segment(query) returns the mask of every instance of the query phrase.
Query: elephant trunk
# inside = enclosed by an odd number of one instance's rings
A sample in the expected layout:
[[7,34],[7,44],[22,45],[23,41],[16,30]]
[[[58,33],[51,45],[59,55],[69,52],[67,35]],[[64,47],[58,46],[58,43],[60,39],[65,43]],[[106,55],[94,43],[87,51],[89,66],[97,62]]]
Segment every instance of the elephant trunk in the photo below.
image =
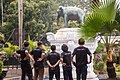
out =
[[58,14],[57,19],[57,24],[58,26],[60,16]]

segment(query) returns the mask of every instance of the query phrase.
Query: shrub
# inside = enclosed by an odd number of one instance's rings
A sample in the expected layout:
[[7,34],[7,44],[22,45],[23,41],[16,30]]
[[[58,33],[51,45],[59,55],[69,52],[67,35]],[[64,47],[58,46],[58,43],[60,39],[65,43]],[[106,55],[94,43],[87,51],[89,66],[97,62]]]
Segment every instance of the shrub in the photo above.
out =
[[116,70],[119,72],[120,72],[120,66],[118,66]]
[[112,54],[112,59],[114,63],[117,63],[117,55],[116,54]]
[[3,61],[0,60],[0,75],[2,73],[3,65]]
[[98,69],[101,71],[105,70],[104,69],[104,62],[99,62],[98,65]]
[[107,59],[107,54],[106,53],[102,53],[102,59],[105,63]]
[[105,67],[104,69],[105,65],[106,64],[102,61],[98,62],[100,63],[94,64],[94,69],[97,70],[101,71],[105,71]]

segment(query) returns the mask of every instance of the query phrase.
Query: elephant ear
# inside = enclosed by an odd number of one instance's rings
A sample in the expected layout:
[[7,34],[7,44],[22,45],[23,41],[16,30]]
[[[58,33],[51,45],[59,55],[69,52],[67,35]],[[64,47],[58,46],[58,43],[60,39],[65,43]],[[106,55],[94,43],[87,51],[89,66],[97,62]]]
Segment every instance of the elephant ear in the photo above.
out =
[[63,6],[60,6],[59,9],[62,13],[63,11]]

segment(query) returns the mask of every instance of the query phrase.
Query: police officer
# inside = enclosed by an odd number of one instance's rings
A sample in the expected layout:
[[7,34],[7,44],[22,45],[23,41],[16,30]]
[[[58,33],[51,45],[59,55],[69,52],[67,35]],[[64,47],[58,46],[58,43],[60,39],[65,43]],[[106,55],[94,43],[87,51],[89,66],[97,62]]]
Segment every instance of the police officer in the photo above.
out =
[[73,80],[72,75],[72,67],[71,63],[72,59],[71,57],[71,53],[72,52],[68,51],[68,46],[65,44],[63,44],[61,48],[63,52],[61,54],[61,58],[63,66],[63,70],[64,80]]
[[16,51],[15,55],[20,58],[21,63],[21,67],[22,73],[21,80],[25,80],[25,76],[27,75],[29,80],[33,80],[32,71],[32,69],[30,63],[30,58],[33,62],[34,64],[34,59],[32,57],[29,53],[29,48],[28,50],[29,44],[29,42],[25,42],[24,44],[24,48]]
[[55,75],[56,79],[56,80],[60,80],[60,69],[59,65],[60,61],[60,57],[59,53],[56,52],[55,49],[56,51],[56,47],[57,46],[53,45],[51,47],[52,52],[48,54],[47,59],[47,63],[49,67],[49,80],[52,80],[54,75]]
[[[73,60],[74,65],[76,66],[77,80],[80,80],[80,76],[82,75],[82,80],[86,80],[87,72],[87,64],[91,63],[92,55],[89,50],[88,48],[84,47],[85,41],[83,38],[80,38],[78,41],[79,47],[75,48],[72,55],[72,59],[76,54],[76,64]],[[90,57],[90,62],[88,62],[87,57],[87,53]]]
[[42,42],[38,42],[37,45],[38,47],[36,49],[32,50],[30,54],[32,55],[35,61],[34,66],[34,80],[38,80],[37,79],[39,75],[39,80],[43,80],[44,71],[43,58],[44,58],[45,52],[42,48]]

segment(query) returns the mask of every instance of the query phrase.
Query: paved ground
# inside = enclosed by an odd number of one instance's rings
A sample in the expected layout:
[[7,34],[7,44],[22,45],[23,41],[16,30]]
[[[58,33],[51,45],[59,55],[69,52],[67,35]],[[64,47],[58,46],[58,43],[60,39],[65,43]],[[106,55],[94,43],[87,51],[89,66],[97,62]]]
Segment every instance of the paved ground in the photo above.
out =
[[[3,80],[20,80],[21,76],[21,69],[9,69],[9,70],[5,79]],[[63,74],[61,70],[61,80],[63,80]],[[74,80],[76,80],[75,76],[76,76],[74,72],[73,75]],[[44,80],[49,80],[49,79],[44,76]],[[45,74],[47,77],[48,75],[47,73],[46,75],[47,72]],[[92,80],[94,79],[86,79],[88,80]],[[97,78],[95,79],[94,80],[99,80]],[[45,70],[47,71],[47,69]],[[54,78],[54,80],[55,80],[55,79]]]
[[[7,78],[3,80],[20,80],[20,77]],[[47,79],[44,78],[44,80],[50,80],[47,78]],[[93,79],[87,79],[87,80],[93,80]],[[60,80],[64,80],[64,79],[60,79]],[[56,79],[53,79],[53,80],[56,80]],[[75,78],[74,80],[76,80]],[[94,80],[95,80],[95,79]]]
[[[105,75],[100,75],[98,76],[99,80],[120,80],[120,76],[117,76],[117,79],[106,79],[109,77]],[[5,78],[4,80],[20,80],[20,76],[16,76],[18,77]],[[48,78],[44,78],[44,80],[50,80]],[[94,80],[92,79],[86,79],[89,80]],[[75,77],[74,80],[76,80]],[[63,80],[65,79],[60,79]],[[98,79],[93,79],[96,80]],[[54,80],[55,80],[55,79],[54,78]]]
[[[6,77],[4,80],[20,80],[21,73],[21,69],[20,68],[18,69],[9,69]],[[75,73],[76,70],[74,66],[72,71],[73,75],[73,79],[76,80],[76,71]],[[44,80],[49,80],[45,77],[48,76],[48,68],[45,68]],[[63,74],[62,67],[59,68],[61,68],[60,70],[60,74],[61,76],[60,75],[61,80],[63,80]],[[96,78],[92,79],[94,78],[92,78],[86,80],[98,80],[97,76]],[[55,80],[55,79],[54,78],[54,80]]]
[[[20,76],[21,76],[21,69],[9,69],[6,78],[4,80],[20,80]],[[107,75],[98,75],[97,78],[94,78],[94,79],[87,79],[87,80],[98,80],[99,77],[99,80],[109,80],[109,79],[107,79],[108,77]],[[48,78],[45,77],[48,76],[48,72],[47,71],[48,71],[48,68],[45,68],[44,80],[50,80]],[[74,78],[74,80],[76,80],[76,73],[75,73],[75,68],[73,68],[73,78]],[[61,80],[63,80],[63,73],[62,73],[62,68],[60,72],[61,73]],[[116,79],[116,80],[120,80],[120,76],[117,76],[117,78],[119,78],[119,79]],[[54,79],[55,80],[55,79]],[[110,80],[111,80],[111,79]]]
[[[6,78],[3,80],[20,80],[21,76],[20,77],[21,73],[21,69],[10,69],[7,74]],[[49,80],[49,79],[44,76],[44,80]],[[62,77],[61,75],[61,80],[63,80],[63,75]],[[74,80],[76,80],[75,76],[74,76]],[[93,79],[86,79],[89,80],[93,80]],[[95,79],[94,80],[98,80],[99,79]],[[62,75],[62,71],[61,74]],[[72,74],[74,75],[76,74]],[[46,75],[46,74],[45,73],[45,75]],[[54,80],[55,80],[55,79],[54,78]]]

